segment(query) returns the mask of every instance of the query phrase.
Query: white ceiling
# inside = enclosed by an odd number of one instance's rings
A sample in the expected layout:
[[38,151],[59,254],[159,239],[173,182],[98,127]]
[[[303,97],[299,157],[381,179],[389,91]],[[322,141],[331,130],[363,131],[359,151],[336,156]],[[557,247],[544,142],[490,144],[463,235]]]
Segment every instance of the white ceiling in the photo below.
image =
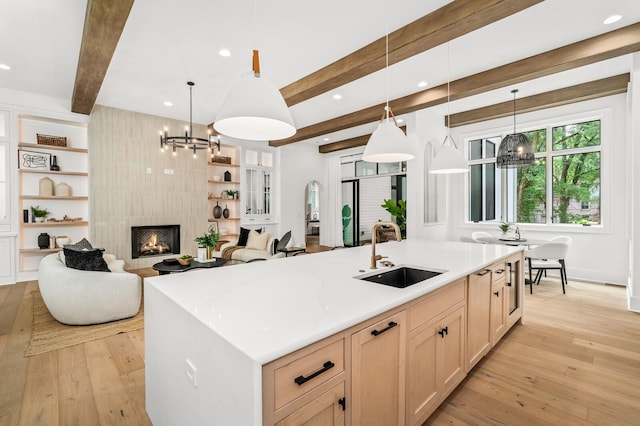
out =
[[[98,104],[185,120],[189,116],[187,80],[195,81],[193,121],[204,124],[211,123],[224,96],[233,82],[250,69],[252,48],[259,48],[262,75],[279,87],[283,87],[377,39],[394,30],[448,3],[444,0],[327,0],[320,2],[293,0],[254,1],[248,0],[136,0],[97,99]],[[330,92],[293,106],[291,110],[298,129],[385,101],[387,80],[389,97],[393,99],[422,90],[416,84],[424,79],[431,87],[446,83],[448,76],[453,80],[635,23],[640,21],[640,7],[637,0],[546,0],[519,13],[454,40],[447,46],[440,46]],[[86,0],[3,0],[0,9],[0,64],[11,65],[11,71],[0,70],[0,87],[36,93],[71,100],[86,8]],[[516,85],[522,97],[629,71],[632,61],[626,56]],[[512,96],[508,87],[450,103],[451,113],[509,100]],[[357,136],[374,130],[375,124],[330,134],[332,141]],[[604,26],[602,21],[611,14],[623,15],[622,21]],[[225,59],[217,54],[221,48],[228,48],[233,55]],[[342,100],[332,100],[333,93],[341,93]],[[440,105],[436,110],[446,114],[446,105]],[[308,142],[325,144],[321,137]],[[174,102],[172,107],[163,106],[164,101]],[[447,67],[447,50],[451,59]]]

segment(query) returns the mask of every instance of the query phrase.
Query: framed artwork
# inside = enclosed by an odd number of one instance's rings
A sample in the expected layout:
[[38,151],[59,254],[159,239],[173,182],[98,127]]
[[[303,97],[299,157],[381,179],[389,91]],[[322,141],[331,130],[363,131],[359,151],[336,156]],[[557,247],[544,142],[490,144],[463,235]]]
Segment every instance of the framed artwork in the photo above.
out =
[[28,151],[22,150],[18,150],[18,162],[19,160],[18,169],[41,169],[48,170],[49,168],[51,154],[47,153]]
[[219,232],[218,222],[216,221],[212,221],[214,222],[210,222],[209,226],[209,230],[212,232],[216,233],[220,233]]

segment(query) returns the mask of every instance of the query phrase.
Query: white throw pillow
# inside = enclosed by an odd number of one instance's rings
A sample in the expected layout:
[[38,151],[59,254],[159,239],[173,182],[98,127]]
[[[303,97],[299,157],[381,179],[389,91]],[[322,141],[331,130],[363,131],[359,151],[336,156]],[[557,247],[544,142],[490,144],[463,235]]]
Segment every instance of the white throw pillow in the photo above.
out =
[[267,247],[268,242],[271,237],[271,234],[266,232],[260,233],[252,229],[249,233],[247,242],[246,247],[247,249],[251,249],[265,251]]

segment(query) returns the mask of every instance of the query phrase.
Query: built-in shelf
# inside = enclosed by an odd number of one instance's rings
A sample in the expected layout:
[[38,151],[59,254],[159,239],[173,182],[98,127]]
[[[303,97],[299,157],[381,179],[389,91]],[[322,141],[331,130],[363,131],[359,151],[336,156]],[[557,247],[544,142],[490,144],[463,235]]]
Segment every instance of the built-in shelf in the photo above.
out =
[[71,152],[88,153],[88,149],[68,147],[64,147],[52,145],[37,144],[29,143],[19,143],[18,146],[20,148],[34,149],[51,150]]
[[222,181],[208,180],[209,183],[218,184],[240,184],[240,182],[234,181]]
[[209,218],[208,220],[209,222],[224,221],[240,221],[240,218],[226,218],[220,217],[222,218]]
[[212,166],[229,167],[237,168],[241,166],[238,164],[216,163],[218,162],[208,162],[208,165]]
[[49,227],[54,227],[77,226],[88,226],[88,221],[66,221],[64,222],[45,222],[25,223],[21,223],[22,227],[26,228]]
[[239,198],[230,198],[214,197],[210,197],[209,200],[218,201],[239,201]]
[[24,248],[26,249],[21,249],[18,251],[22,254],[44,254],[58,252],[62,250],[62,248],[48,248],[44,249],[34,248]]
[[88,200],[88,196],[37,196],[27,195],[23,195],[18,197],[23,200],[73,200],[84,201]]
[[18,171],[21,173],[45,174],[59,175],[78,176],[88,176],[88,172],[83,172],[61,171],[52,171],[44,169],[19,169]]

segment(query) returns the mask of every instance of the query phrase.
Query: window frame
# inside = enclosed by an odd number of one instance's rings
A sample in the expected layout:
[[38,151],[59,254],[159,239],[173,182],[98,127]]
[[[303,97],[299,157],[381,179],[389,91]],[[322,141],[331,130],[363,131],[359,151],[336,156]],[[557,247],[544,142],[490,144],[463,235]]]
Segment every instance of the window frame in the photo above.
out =
[[[546,176],[546,196],[547,208],[551,210],[553,198],[552,164],[554,156],[558,156],[560,152],[569,153],[582,151],[593,152],[600,152],[600,224],[583,225],[552,222],[552,213],[548,210],[545,223],[519,223],[520,228],[534,230],[550,230],[568,232],[608,233],[611,229],[610,216],[611,191],[610,158],[609,153],[613,140],[613,107],[608,107],[563,115],[526,122],[518,122],[516,130],[522,133],[542,129],[547,131],[547,141],[546,151],[535,154],[536,158],[542,157],[547,159]],[[562,151],[554,151],[551,134],[554,127],[586,122],[600,119],[600,147],[585,147]],[[463,141],[464,154],[468,165],[491,163],[495,163],[495,159],[468,160],[468,148],[470,140],[487,139],[498,136],[502,138],[513,132],[513,126],[503,126],[477,130],[473,132],[462,133],[458,139]],[[501,220],[502,216],[491,221],[482,221],[474,222],[469,220],[470,208],[469,177],[464,180],[464,227],[483,227],[494,228]],[[495,210],[500,212],[505,205],[506,191],[501,191],[501,205]],[[501,170],[500,175],[501,182],[505,181],[504,174]]]

